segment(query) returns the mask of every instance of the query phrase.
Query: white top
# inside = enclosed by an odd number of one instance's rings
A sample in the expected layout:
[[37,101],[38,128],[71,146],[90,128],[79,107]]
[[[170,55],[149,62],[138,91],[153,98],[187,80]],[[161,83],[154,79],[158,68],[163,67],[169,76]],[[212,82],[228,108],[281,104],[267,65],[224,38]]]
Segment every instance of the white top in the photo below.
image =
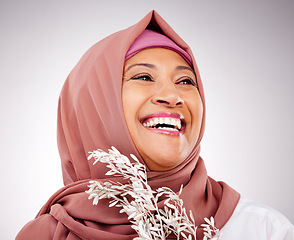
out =
[[245,198],[241,197],[241,198],[232,216],[225,226],[222,229],[223,235],[222,240],[288,240],[294,240],[294,226],[287,218],[277,211],[269,207]]

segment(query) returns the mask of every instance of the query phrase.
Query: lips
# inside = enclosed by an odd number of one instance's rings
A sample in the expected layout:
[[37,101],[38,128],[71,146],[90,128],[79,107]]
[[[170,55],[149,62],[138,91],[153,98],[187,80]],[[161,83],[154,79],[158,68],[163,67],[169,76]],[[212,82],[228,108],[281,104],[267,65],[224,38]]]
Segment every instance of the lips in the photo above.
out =
[[155,132],[160,133],[171,135],[178,135],[183,132],[185,128],[185,124],[184,119],[180,114],[176,113],[155,113],[144,117],[141,123],[144,127]]

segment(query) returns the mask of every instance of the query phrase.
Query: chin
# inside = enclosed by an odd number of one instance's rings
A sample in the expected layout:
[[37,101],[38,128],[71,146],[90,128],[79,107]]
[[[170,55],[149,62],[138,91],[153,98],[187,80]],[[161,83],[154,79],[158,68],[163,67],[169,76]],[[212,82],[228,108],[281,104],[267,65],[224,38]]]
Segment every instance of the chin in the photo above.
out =
[[157,171],[164,171],[172,169],[176,167],[182,163],[184,161],[185,157],[182,153],[173,151],[172,150],[166,151],[159,150],[161,151],[157,152],[152,151],[153,154],[149,154],[146,156],[142,156],[146,164],[150,170]]

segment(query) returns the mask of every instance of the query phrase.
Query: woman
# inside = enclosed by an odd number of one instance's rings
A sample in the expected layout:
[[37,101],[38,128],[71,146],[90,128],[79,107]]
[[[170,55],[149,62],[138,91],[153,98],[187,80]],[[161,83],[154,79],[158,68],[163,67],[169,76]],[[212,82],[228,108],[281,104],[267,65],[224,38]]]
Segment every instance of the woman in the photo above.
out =
[[[92,204],[86,192],[90,179],[109,180],[124,182],[122,178],[104,175],[108,170],[105,164],[99,162],[93,166],[91,161],[87,161],[88,152],[98,148],[107,151],[112,145],[125,155],[135,154],[148,170],[148,183],[154,190],[165,185],[177,193],[183,184],[181,197],[187,210],[193,211],[197,228],[197,239],[202,239],[203,231],[200,225],[204,222],[204,218],[213,216],[217,227],[223,231],[223,239],[293,239],[293,227],[286,218],[275,211],[240,197],[238,193],[223,182],[217,182],[207,176],[204,163],[200,156],[200,142],[204,133],[205,115],[205,103],[201,79],[192,52],[186,44],[156,12],[152,11],[138,23],[127,29],[116,33],[102,40],[88,50],[70,74],[64,85],[60,96],[58,118],[58,145],[62,163],[63,176],[65,187],[53,195],[41,210],[36,218],[25,226],[15,239],[132,239],[137,236],[125,214],[119,213],[119,209],[108,207],[109,201],[100,201],[97,206]],[[161,199],[159,205],[165,200]]]

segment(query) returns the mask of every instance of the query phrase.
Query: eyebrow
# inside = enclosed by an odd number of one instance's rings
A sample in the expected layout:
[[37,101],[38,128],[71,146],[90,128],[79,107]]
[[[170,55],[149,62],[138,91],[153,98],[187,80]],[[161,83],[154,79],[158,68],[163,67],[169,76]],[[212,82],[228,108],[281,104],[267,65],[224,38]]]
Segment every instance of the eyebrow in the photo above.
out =
[[[125,72],[129,71],[132,68],[138,66],[142,66],[153,69],[157,69],[157,68],[154,64],[144,63],[136,63],[134,64],[133,64],[126,68]],[[183,70],[187,70],[191,71],[194,75],[196,75],[193,69],[190,67],[182,65],[180,65],[176,67],[175,70],[179,71]]]
[[180,65],[176,67],[176,70],[180,71],[181,70],[188,70],[192,72],[192,73],[196,75],[194,71],[191,67]]
[[147,63],[135,63],[137,64],[133,64],[126,68],[125,72],[126,72],[132,68],[133,67],[138,66],[142,66],[147,67],[153,69],[157,69],[157,67],[155,65]]

